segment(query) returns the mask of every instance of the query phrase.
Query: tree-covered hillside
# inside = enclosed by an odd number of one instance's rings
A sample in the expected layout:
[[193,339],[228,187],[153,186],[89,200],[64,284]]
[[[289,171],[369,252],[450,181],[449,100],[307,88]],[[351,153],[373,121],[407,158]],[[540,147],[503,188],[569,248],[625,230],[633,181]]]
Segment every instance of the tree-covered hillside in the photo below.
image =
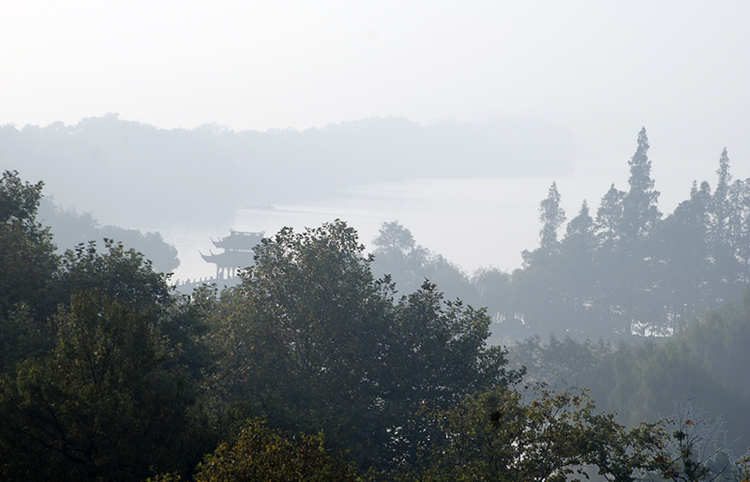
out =
[[[559,242],[555,234],[563,222],[556,185],[542,204],[543,246],[528,255],[528,266],[509,276],[486,269],[470,279],[450,262],[416,245],[408,230],[395,223],[384,224],[374,257],[366,254],[355,230],[339,220],[299,232],[286,227],[255,248],[255,265],[242,271],[240,284],[220,292],[207,285],[189,296],[179,295],[140,253],[112,241],[83,243],[58,255],[50,230],[37,221],[43,185],[24,182],[16,172],[5,172],[0,183],[0,476],[5,480],[162,480],[230,481],[291,480],[559,481],[585,477],[601,480],[748,480],[747,459],[736,459],[743,450],[723,437],[750,433],[747,380],[743,377],[750,324],[750,294],[743,303],[727,304],[695,322],[653,321],[648,325],[672,333],[671,339],[635,344],[531,338],[506,350],[489,343],[492,321],[486,310],[442,294],[457,285],[470,297],[513,308],[522,294],[518,282],[543,260],[564,260],[571,231]],[[614,196],[622,206],[616,243],[596,243],[590,253],[622,251],[646,265],[653,262],[646,249],[664,224],[654,207],[655,196],[648,182],[637,182],[645,196]],[[376,272],[408,273],[402,295],[390,275],[374,276]],[[641,133],[636,163],[645,172],[645,133]],[[549,312],[549,326],[564,326],[566,311]],[[633,311],[624,308],[613,327],[620,329]],[[444,287],[420,278],[427,269]],[[711,414],[726,417],[728,427],[714,420]],[[501,334],[510,323],[495,323]],[[626,212],[648,214],[624,218]]]

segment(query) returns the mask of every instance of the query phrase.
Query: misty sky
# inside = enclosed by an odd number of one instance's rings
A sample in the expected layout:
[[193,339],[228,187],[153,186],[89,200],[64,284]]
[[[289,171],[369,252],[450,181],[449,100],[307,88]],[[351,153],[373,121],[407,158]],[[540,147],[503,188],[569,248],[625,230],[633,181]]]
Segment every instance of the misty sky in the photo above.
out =
[[[212,122],[236,130],[303,129],[371,117],[400,116],[419,123],[509,121],[542,122],[567,131],[574,143],[576,172],[569,180],[556,178],[570,216],[585,197],[594,208],[612,181],[626,189],[627,167],[640,126],[647,126],[655,175],[667,212],[688,195],[692,179],[712,181],[722,147],[728,147],[735,178],[750,177],[750,1],[461,1],[252,1],[38,1],[0,2],[0,124],[47,125],[58,120],[73,126],[83,118],[119,112],[120,118],[167,128],[192,128]],[[528,225],[521,229],[500,231],[505,218],[481,223],[498,231],[455,239],[453,249],[416,222],[409,224],[419,241],[470,267],[480,262],[459,256],[467,251],[466,239],[515,239],[502,259],[489,257],[483,249],[468,250],[500,267],[513,267],[522,248],[533,248],[537,233],[536,210],[553,174],[538,172],[533,191],[515,182],[513,187],[527,192],[522,209],[512,207],[513,193],[498,210],[521,212]],[[410,218],[399,210],[362,229],[371,231],[382,221]],[[431,225],[433,231],[443,234],[445,222]]]
[[750,31],[750,1],[620,1],[426,2],[414,1],[252,1],[31,1],[2,3],[0,19],[0,123],[45,125],[57,120],[72,124],[85,117],[117,112],[122,117],[166,128],[218,123],[236,129],[305,128],[373,116],[402,116],[425,124],[444,119],[471,121],[522,118],[556,123],[572,130],[582,157],[610,156],[628,149],[642,124],[670,155],[716,156],[726,144],[737,159],[750,157]]

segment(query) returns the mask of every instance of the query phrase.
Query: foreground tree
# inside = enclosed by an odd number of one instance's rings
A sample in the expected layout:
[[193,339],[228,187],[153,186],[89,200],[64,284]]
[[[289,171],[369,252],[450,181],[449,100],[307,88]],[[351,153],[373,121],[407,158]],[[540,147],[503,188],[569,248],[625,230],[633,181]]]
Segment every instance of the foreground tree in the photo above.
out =
[[370,270],[371,258],[364,255],[355,231],[340,221],[298,233],[287,227],[256,248],[256,264],[243,273],[241,285],[218,296],[204,292],[202,301],[211,317],[212,342],[220,354],[219,369],[213,379],[219,412],[235,411],[237,417],[263,415],[272,427],[314,433],[322,429],[334,449],[351,451],[361,466],[385,470],[414,457],[419,446],[429,440],[429,422],[417,414],[424,402],[441,409],[474,390],[505,383],[514,374],[506,373],[504,351],[486,347],[489,319],[483,310],[475,310],[458,302],[445,302],[433,283],[425,283],[419,291],[396,302],[394,289],[387,279],[375,281]]
[[633,481],[640,470],[653,468],[659,456],[658,448],[664,438],[664,432],[656,424],[644,424],[635,429],[629,430],[615,422],[612,414],[597,414],[593,401],[584,391],[552,392],[542,385],[527,398],[519,390],[499,389],[483,392],[467,398],[459,406],[437,413],[444,430],[443,443],[437,441],[432,448],[431,465],[424,471],[420,480],[436,481],[564,481],[577,475],[585,476],[593,470],[610,481]]
[[225,443],[221,445],[200,464],[195,478],[196,482],[284,482],[288,481],[311,482],[353,482],[356,478],[356,472],[353,466],[327,453],[322,435],[307,435],[301,434],[294,436],[287,432],[272,430],[261,421],[250,421],[242,429],[232,444]]
[[185,301],[171,297],[164,275],[154,273],[140,254],[109,244],[107,254],[99,254],[94,246],[68,252],[48,290],[48,299],[57,303],[58,313],[42,322],[52,331],[49,348],[29,353],[0,379],[0,475],[9,480],[130,480],[147,477],[153,470],[177,470],[187,475],[213,441],[197,403],[196,374],[202,351],[196,336],[200,331],[200,324]]
[[168,368],[171,356],[168,346],[154,327],[153,313],[135,310],[94,292],[73,296],[69,312],[56,317],[59,332],[55,350],[43,363],[30,361],[22,365],[14,378],[4,378],[0,387],[0,409],[2,413],[0,454],[2,473],[10,479],[43,480],[128,480],[149,475],[149,466],[159,470],[190,469],[180,465],[181,452],[194,452],[196,448],[186,430],[191,428],[190,415],[195,398],[186,374],[178,367]]
[[57,268],[58,257],[54,254],[55,247],[48,229],[42,227],[35,219],[41,197],[42,183],[32,184],[22,181],[16,171],[5,171],[0,180],[0,373],[11,371],[21,359],[33,352],[37,354],[48,347],[50,332],[41,320],[54,311],[55,305],[47,300],[48,289]]

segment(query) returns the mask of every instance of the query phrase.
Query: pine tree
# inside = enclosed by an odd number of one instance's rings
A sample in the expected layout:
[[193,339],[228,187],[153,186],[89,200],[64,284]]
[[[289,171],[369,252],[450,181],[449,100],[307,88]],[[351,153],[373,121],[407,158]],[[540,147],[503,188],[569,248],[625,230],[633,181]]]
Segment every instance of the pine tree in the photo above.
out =
[[718,178],[716,189],[711,199],[710,211],[711,221],[711,233],[710,233],[712,253],[715,259],[724,258],[728,255],[733,257],[733,253],[730,253],[731,235],[730,229],[731,225],[730,220],[732,217],[732,205],[729,192],[731,188],[732,176],[729,172],[729,157],[727,154],[727,148],[725,147],[719,159],[719,167],[716,171]]
[[718,176],[718,181],[716,189],[713,195],[711,205],[713,217],[712,229],[714,233],[714,238],[718,240],[726,237],[731,208],[730,203],[729,194],[732,177],[730,173],[730,163],[726,147],[725,147],[722,152],[719,162],[719,167],[716,172]]
[[714,262],[716,274],[727,283],[732,283],[738,279],[740,269],[738,265],[733,244],[733,238],[732,219],[736,217],[733,211],[742,209],[741,205],[736,205],[732,202],[730,190],[732,177],[730,173],[730,163],[726,148],[724,148],[720,157],[719,166],[717,170],[718,180],[716,189],[710,201],[709,210],[710,221],[709,240],[712,258]]
[[651,177],[651,162],[648,158],[647,154],[649,146],[645,128],[642,128],[638,136],[636,152],[628,163],[630,167],[630,177],[628,181],[630,189],[623,199],[623,212],[622,235],[628,240],[642,239],[652,233],[655,226],[662,216],[657,207],[657,203],[660,193],[654,189],[654,181]]
[[594,250],[596,246],[596,239],[594,235],[594,222],[590,215],[589,207],[586,201],[584,200],[577,216],[570,221],[566,229],[566,234],[562,244],[573,254],[587,254]]
[[561,197],[557,189],[555,181],[553,182],[549,189],[547,198],[541,201],[539,210],[542,227],[540,234],[541,239],[540,246],[543,250],[553,250],[558,243],[557,232],[566,219],[565,213],[560,205]]
[[609,190],[603,197],[597,212],[596,220],[595,224],[600,246],[606,251],[613,251],[619,243],[621,234],[621,228],[623,213],[623,200],[625,193],[615,188],[613,183]]
[[750,178],[745,180],[736,180],[731,186],[729,193],[730,203],[732,207],[729,220],[733,246],[735,255],[741,264],[740,283],[748,283],[750,280]]

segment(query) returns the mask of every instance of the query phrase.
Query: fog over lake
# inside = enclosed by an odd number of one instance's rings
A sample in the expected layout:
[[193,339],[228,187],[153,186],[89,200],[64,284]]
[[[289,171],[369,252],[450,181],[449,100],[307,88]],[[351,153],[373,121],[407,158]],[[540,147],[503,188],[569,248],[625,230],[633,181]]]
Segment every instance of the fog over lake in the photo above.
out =
[[[358,231],[361,242],[369,248],[383,222],[397,220],[413,233],[417,243],[443,256],[470,273],[478,268],[492,266],[509,271],[521,266],[521,251],[535,248],[539,242],[538,208],[552,181],[557,183],[568,219],[574,217],[585,198],[594,213],[601,198],[613,181],[620,190],[627,187],[629,153],[620,159],[577,164],[574,175],[558,178],[425,179],[398,182],[358,185],[330,195],[312,204],[245,205],[237,208],[232,222],[212,224],[181,224],[154,226],[148,229],[158,229],[166,240],[178,248],[181,263],[174,276],[181,280],[214,276],[215,266],[204,262],[199,253],[219,252],[210,242],[229,234],[229,228],[241,231],[264,231],[268,237],[286,225],[299,230],[341,218]],[[668,212],[688,196],[693,180],[714,182],[717,159],[673,158],[655,158],[653,165],[656,187],[661,193],[659,204],[662,212]],[[737,162],[734,167],[737,178],[750,176],[750,162]],[[658,146],[652,150],[659,154]]]

